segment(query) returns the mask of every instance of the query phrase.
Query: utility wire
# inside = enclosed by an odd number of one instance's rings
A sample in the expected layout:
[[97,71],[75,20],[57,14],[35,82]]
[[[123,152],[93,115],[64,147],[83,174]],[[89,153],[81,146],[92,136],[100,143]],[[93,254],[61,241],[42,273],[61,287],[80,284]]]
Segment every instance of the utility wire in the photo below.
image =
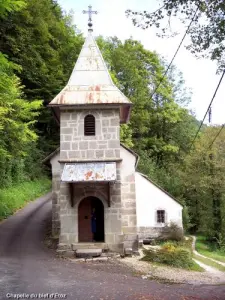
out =
[[173,63],[174,60],[176,56],[179,51],[182,44],[191,26],[194,20],[196,15],[199,8],[200,7],[198,7],[195,12],[193,17],[190,22],[188,27],[179,45],[171,61],[163,75],[163,76],[160,80],[158,84],[154,90],[151,96],[151,98],[153,97],[161,84],[170,68]]
[[225,124],[222,124],[220,129],[214,138],[210,145],[208,149],[210,149],[217,138],[218,137],[225,126]]
[[193,140],[191,144],[190,149],[190,151],[195,141],[202,126],[204,121],[211,106],[213,102],[219,88],[225,74],[225,68],[224,70],[217,86],[213,96],[210,102],[205,114],[203,119],[199,127]]

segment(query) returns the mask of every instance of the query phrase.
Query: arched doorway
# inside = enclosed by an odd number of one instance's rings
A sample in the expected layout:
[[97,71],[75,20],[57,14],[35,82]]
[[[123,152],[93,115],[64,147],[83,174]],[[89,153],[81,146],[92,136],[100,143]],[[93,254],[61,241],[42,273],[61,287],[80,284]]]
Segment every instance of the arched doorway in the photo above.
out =
[[79,205],[78,210],[78,234],[79,242],[104,242],[104,207],[102,203],[98,198],[94,197],[87,197],[82,200]]

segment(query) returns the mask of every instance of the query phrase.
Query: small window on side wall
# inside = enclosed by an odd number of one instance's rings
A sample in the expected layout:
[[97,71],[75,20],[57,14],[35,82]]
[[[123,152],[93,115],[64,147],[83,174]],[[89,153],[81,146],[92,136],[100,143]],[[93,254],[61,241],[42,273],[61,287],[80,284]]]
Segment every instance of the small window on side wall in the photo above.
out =
[[157,210],[157,223],[165,223],[165,210]]
[[95,134],[95,117],[92,115],[87,115],[86,117],[85,115],[84,122],[84,135],[87,136],[94,136]]

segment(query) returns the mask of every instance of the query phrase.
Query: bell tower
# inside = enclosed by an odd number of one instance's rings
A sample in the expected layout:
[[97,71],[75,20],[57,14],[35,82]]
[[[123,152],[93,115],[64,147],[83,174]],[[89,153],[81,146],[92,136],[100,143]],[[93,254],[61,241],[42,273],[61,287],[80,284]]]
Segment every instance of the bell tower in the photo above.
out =
[[83,12],[89,14],[88,27],[89,25],[88,34],[74,68],[67,84],[63,89],[49,104],[60,126],[60,157],[59,161],[61,168],[61,178],[59,195],[57,201],[60,208],[59,212],[60,226],[59,249],[65,247],[69,250],[74,247],[79,241],[78,207],[80,202],[85,196],[96,197],[100,199],[104,205],[105,213],[105,241],[111,250],[121,250],[123,242],[123,218],[121,215],[121,174],[120,170],[121,166],[120,149],[120,124],[127,123],[129,119],[131,107],[131,103],[119,89],[114,84],[108,71],[101,53],[93,36],[92,22],[91,15],[96,13],[89,5],[89,10]]

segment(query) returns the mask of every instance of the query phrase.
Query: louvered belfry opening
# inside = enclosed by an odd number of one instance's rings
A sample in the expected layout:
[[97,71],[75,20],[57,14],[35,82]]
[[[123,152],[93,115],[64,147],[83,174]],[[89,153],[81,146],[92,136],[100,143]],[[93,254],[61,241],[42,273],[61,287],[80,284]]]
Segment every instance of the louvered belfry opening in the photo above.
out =
[[92,115],[87,115],[84,120],[84,135],[87,136],[94,136],[95,134],[95,117]]

